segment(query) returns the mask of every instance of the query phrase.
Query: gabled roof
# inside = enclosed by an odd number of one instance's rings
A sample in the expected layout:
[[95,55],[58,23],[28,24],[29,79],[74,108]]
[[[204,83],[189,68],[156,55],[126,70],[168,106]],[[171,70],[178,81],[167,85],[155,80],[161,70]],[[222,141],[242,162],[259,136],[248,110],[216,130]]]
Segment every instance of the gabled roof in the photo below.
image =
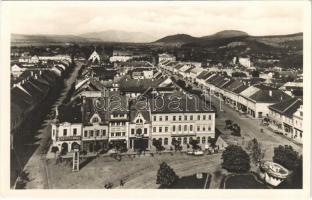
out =
[[292,116],[300,107],[303,103],[302,100],[295,98],[289,98],[289,99],[279,102],[268,107],[272,110],[288,117],[292,117]]
[[134,120],[137,116],[140,113],[146,121],[150,122],[150,115],[148,103],[147,101],[138,101],[134,100],[136,101],[132,101],[130,107],[130,121],[133,122],[134,122]]
[[81,106],[81,100],[78,100],[74,102],[69,103],[71,104],[63,105],[59,106],[58,109],[59,116],[58,117],[60,123],[66,122],[73,123],[82,123],[82,114],[80,104]]
[[209,113],[214,112],[208,108],[210,106],[203,101],[197,96],[193,96],[192,98],[180,92],[176,92],[172,93],[165,93],[161,95],[161,98],[150,98],[151,113]]
[[107,113],[108,112],[106,106],[107,105],[104,98],[92,97],[86,97],[83,106],[83,116],[82,120],[83,124],[89,124],[90,122],[90,120],[94,114],[98,114],[101,119],[102,124],[103,123],[107,123],[108,118]]
[[209,72],[210,74],[210,72],[205,70],[201,72],[197,77],[199,79],[203,79],[204,80],[210,76]]
[[250,86],[245,85],[241,85],[238,87],[233,89],[232,92],[237,93],[235,94],[239,94],[248,88]]
[[290,98],[290,96],[280,90],[263,84],[259,84],[259,85],[250,86],[250,87],[239,94],[242,96],[248,98],[256,102],[267,103],[276,103],[280,101],[285,100]]
[[120,91],[125,92],[130,92],[141,93],[145,91],[149,88],[152,87],[152,88],[156,87],[166,79],[162,78],[160,79],[154,79],[156,80],[148,79],[123,79],[120,83]]
[[228,91],[232,91],[236,89],[242,85],[243,85],[243,83],[237,80],[231,80],[231,82],[228,82],[230,83],[223,88]]

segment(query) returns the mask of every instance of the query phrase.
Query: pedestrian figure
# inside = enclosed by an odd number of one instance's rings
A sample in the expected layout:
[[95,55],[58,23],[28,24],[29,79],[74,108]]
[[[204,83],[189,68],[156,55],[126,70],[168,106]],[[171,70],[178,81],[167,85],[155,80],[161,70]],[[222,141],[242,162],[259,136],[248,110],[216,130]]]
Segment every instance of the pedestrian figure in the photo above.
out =
[[124,182],[122,178],[120,181],[120,186],[124,186]]

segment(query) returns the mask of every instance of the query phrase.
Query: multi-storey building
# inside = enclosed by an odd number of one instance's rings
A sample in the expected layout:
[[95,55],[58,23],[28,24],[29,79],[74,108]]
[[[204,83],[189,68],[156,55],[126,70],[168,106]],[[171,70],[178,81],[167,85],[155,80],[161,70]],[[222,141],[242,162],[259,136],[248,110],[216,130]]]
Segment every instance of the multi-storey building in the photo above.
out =
[[162,53],[164,54],[160,54],[159,53],[158,58],[159,63],[163,61],[176,61],[176,57],[170,54]]
[[293,115],[293,121],[294,135],[294,139],[299,142],[302,143],[303,131],[303,107],[301,104],[300,106]]
[[269,127],[275,131],[280,133],[286,136],[299,142],[301,142],[302,136],[302,116],[299,115],[302,114],[302,110],[300,114],[300,110],[302,107],[302,100],[295,98],[290,98],[292,99],[285,100],[270,106],[269,107],[270,112],[268,116],[269,116]]
[[190,139],[197,139],[201,145],[208,144],[208,137],[214,138],[215,128],[215,113],[209,109],[209,105],[207,105],[201,100],[197,96],[191,97],[186,95],[186,94],[174,92],[175,93],[171,93],[161,94],[151,99],[151,109],[152,139],[159,139],[165,147],[170,147],[173,139],[175,139],[181,143],[179,144],[185,145],[189,143]]

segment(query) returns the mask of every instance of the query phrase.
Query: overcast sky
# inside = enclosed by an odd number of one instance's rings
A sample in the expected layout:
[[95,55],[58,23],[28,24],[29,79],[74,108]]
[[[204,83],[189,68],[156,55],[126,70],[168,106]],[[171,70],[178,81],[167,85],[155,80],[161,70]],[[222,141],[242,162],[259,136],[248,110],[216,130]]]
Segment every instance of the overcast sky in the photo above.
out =
[[110,3],[112,2],[84,2],[83,4],[75,2],[38,2],[7,2],[5,9],[10,9],[10,16],[11,32],[25,34],[77,34],[109,30],[120,30],[134,32],[144,32],[156,36],[161,36],[179,33],[189,34],[195,36],[200,36],[209,35],[219,31],[232,29],[244,31],[252,35],[290,34],[303,31],[303,5],[295,2],[288,4],[284,2],[276,2],[272,3],[264,2],[239,2],[245,5],[239,4],[236,2],[202,2],[196,5],[194,2],[186,3],[170,2],[166,4],[162,3],[152,3],[134,2]]

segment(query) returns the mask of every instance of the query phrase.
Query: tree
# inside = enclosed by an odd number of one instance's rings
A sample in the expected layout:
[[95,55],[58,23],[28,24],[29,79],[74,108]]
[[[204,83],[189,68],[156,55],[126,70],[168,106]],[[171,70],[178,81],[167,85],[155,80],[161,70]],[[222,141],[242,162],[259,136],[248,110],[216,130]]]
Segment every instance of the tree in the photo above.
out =
[[286,146],[279,145],[278,147],[274,148],[274,151],[273,162],[280,164],[286,168],[290,170],[294,170],[296,167],[299,159],[299,155],[298,152],[295,151],[292,146],[288,145],[284,145]]
[[60,149],[56,146],[54,146],[51,148],[51,152],[55,154],[56,157],[56,152],[60,151],[58,150]]
[[152,142],[153,146],[155,146],[157,152],[162,151],[164,149],[160,140],[153,140],[153,144]]
[[171,144],[174,146],[176,152],[177,151],[181,151],[182,149],[182,148],[179,141],[174,138],[173,139]]
[[256,138],[253,139],[247,142],[247,148],[246,148],[249,153],[251,159],[256,165],[256,167],[259,163],[264,157],[265,152],[263,148],[262,147],[261,142],[260,144]]
[[235,123],[235,125],[234,123],[231,127],[232,132],[233,131],[231,134],[235,136],[239,136],[240,138],[241,134],[241,131],[240,126]]
[[235,145],[229,145],[229,146],[225,148],[224,152],[222,154],[223,164],[222,162],[222,167],[230,172],[234,172],[241,173],[247,172],[250,168],[250,159],[248,154],[242,148],[242,147]]
[[293,188],[302,188],[303,180],[303,165],[302,154],[297,161],[295,166],[293,170],[293,173],[291,174],[292,178],[292,184]]
[[168,188],[172,186],[178,179],[178,177],[174,171],[166,162],[162,162],[160,165],[160,167],[157,173],[157,178],[156,183],[161,185],[161,187]]
[[216,138],[208,137],[208,143],[209,143],[211,148],[214,149],[216,148],[216,143],[217,139]]
[[196,150],[200,148],[198,144],[200,142],[198,140],[190,139],[189,143],[192,147],[193,150]]
[[225,125],[226,123],[225,129],[227,129],[231,127],[233,123],[233,121],[231,120],[225,120]]

